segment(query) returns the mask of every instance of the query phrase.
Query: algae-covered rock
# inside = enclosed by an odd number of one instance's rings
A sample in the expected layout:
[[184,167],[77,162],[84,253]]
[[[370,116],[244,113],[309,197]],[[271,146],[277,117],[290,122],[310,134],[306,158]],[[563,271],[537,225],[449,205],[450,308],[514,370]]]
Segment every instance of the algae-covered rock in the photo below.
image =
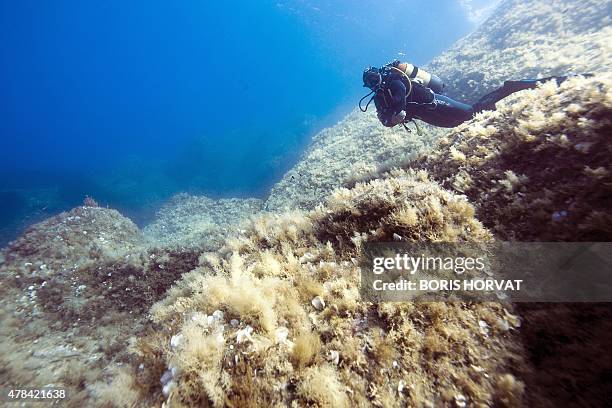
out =
[[550,82],[533,91],[526,91],[500,104],[497,112],[485,112],[472,122],[460,126],[441,139],[438,147],[410,166],[425,169],[445,187],[467,195],[477,210],[477,218],[503,239],[555,241],[612,241],[612,218],[610,214],[612,191],[612,78],[611,74],[601,74],[589,79],[577,77],[568,80],[558,87],[554,82]]
[[412,124],[413,132],[407,132],[403,127],[387,128],[378,123],[373,105],[366,114],[356,110],[352,112],[336,125],[322,131],[313,137],[309,147],[297,164],[283,176],[281,180],[273,186],[264,208],[269,211],[280,211],[294,209],[310,210],[321,202],[336,188],[348,181],[376,173],[381,166],[390,167],[416,157],[432,145],[445,131],[422,123],[418,126],[424,134],[419,135]]
[[495,10],[473,33],[458,41],[449,49],[433,60],[427,67],[443,79],[447,85],[445,91],[451,97],[473,103],[481,96],[502,85],[504,80],[609,71],[612,63],[609,57],[612,50],[609,39],[612,35],[610,22],[611,1],[589,0],[574,1],[568,0],[543,1],[539,0],[504,0]]
[[[0,268],[4,292],[28,290],[30,294],[26,302],[20,297],[16,303],[22,316],[38,316],[42,313],[50,313],[54,325],[71,325],[77,318],[87,320],[99,318],[110,310],[143,310],[165,291],[165,286],[171,283],[177,272],[163,265],[172,257],[182,257],[178,252],[149,251],[145,248],[143,235],[135,224],[115,210],[91,206],[82,206],[48,219],[29,228],[3,251],[3,261]],[[188,269],[196,263],[197,255],[192,256]],[[164,288],[157,288],[160,280],[165,281]],[[155,292],[156,296],[146,296],[151,291]],[[174,259],[171,264],[181,264]]]
[[221,246],[226,236],[244,220],[262,210],[263,201],[254,198],[244,199],[235,198],[214,200],[203,196],[196,196],[183,193],[175,196],[164,205],[158,212],[154,221],[146,226],[143,230],[147,243],[154,247],[174,247],[195,248],[208,251],[216,250]]
[[[229,239],[219,252],[205,257],[201,266],[188,274],[151,311],[156,327],[164,327],[139,340],[139,362],[154,372],[134,373],[141,387],[148,392],[154,388],[149,381],[167,380],[163,396],[159,386],[156,394],[141,394],[148,403],[159,403],[162,398],[171,406],[239,406],[248,402],[255,405],[384,406],[424,405],[453,400],[460,395],[471,403],[491,404],[508,391],[497,386],[504,377],[521,371],[520,344],[512,333],[502,329],[492,329],[485,334],[479,329],[479,321],[487,321],[492,327],[508,313],[500,304],[368,303],[359,298],[359,270],[354,261],[363,242],[387,241],[396,233],[411,241],[423,240],[481,242],[490,240],[491,236],[473,216],[473,209],[464,198],[445,191],[429,180],[424,172],[396,172],[393,177],[361,184],[336,191],[325,204],[312,211],[263,216],[246,225],[245,232]],[[522,388],[517,380],[514,391],[520,401]],[[398,383],[403,382],[410,385],[398,393]]]
[[196,267],[199,254],[185,250],[146,249],[142,233],[133,222],[114,210],[91,205],[73,209],[32,226],[0,253],[0,335],[2,339],[0,382],[4,387],[17,387],[29,384],[42,386],[50,383],[68,390],[71,406],[86,406],[105,390],[105,377],[122,378],[120,373],[115,373],[115,369],[129,360],[129,338],[142,330],[148,308],[163,296],[166,290],[180,275]]
[[[60,214],[28,228],[19,238],[9,244],[5,251],[5,265],[20,269],[25,275],[40,274],[44,275],[58,273],[88,261],[114,257],[130,250],[142,243],[142,235],[135,224],[115,210],[98,207],[89,207],[83,206]],[[28,261],[32,265],[25,265]]]
[[[0,316],[3,347],[0,356],[4,369],[0,373],[0,383],[6,386],[30,383],[53,384],[67,388],[72,406],[91,405],[94,400],[101,405],[125,403],[134,393],[130,385],[132,380],[121,367],[131,359],[129,349],[130,340],[146,327],[147,313],[153,303],[163,298],[168,288],[183,274],[195,268],[202,250],[217,250],[225,237],[239,221],[260,209],[262,201],[255,199],[228,199],[215,201],[206,198],[182,195],[175,198],[161,210],[155,223],[149,226],[144,235],[133,222],[115,210],[99,207],[90,199],[89,204],[58,215],[32,226],[0,253]],[[123,390],[122,402],[115,401],[116,390]]]
[[[610,74],[599,74],[592,78],[574,78],[557,87],[553,82],[533,91],[527,91],[500,105],[498,111],[481,114],[471,123],[460,126],[441,140],[437,148],[410,166],[429,171],[434,179],[449,189],[466,195],[476,208],[476,216],[500,239],[526,241],[612,241],[611,195],[612,147],[612,99]],[[588,304],[519,304],[516,309],[523,321],[520,332],[529,368],[521,379],[526,383],[526,403],[530,406],[559,406],[568,401],[582,401],[577,405],[605,407],[608,384],[604,379],[612,365],[612,360],[608,351],[612,329],[612,308],[607,304]],[[509,382],[504,379],[498,384],[504,388]]]

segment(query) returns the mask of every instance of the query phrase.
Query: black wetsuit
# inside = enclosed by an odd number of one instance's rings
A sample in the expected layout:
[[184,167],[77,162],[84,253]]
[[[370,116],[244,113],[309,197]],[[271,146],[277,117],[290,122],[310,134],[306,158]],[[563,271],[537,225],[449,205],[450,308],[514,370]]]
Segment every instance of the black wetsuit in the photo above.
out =
[[394,116],[399,114],[402,110],[406,112],[405,122],[411,119],[418,119],[435,126],[448,128],[457,126],[462,123],[473,118],[475,113],[485,110],[495,110],[495,103],[512,93],[522,90],[535,88],[538,82],[542,82],[553,79],[560,83],[567,77],[552,77],[540,79],[532,79],[516,81],[506,81],[502,87],[482,97],[479,101],[472,105],[460,102],[443,95],[435,93],[431,90],[415,81],[412,82],[412,90],[407,97],[407,84],[401,79],[399,75],[389,74],[385,79],[380,89],[373,98],[378,114],[379,119],[383,125],[390,127],[394,126]]

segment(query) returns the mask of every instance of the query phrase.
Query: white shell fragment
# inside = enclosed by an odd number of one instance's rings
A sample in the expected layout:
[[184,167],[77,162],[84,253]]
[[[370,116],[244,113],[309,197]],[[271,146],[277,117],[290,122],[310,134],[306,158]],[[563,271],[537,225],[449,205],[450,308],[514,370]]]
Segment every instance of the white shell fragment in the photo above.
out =
[[299,262],[303,264],[309,262],[311,262],[315,260],[315,256],[311,253],[310,252],[306,252],[299,260]]
[[575,149],[581,153],[586,154],[588,154],[590,150],[594,143],[590,142],[586,142],[582,143],[579,143],[574,146]]
[[318,325],[319,323],[319,321],[317,317],[317,314],[313,312],[310,312],[308,316],[310,320],[313,325]]
[[170,393],[174,388],[176,384],[174,381],[171,381],[169,382],[163,386],[162,391],[163,395],[166,397],[168,397]]
[[478,324],[479,322],[480,331],[483,335],[487,335],[489,332],[488,324],[484,321],[483,320],[479,320]]
[[559,222],[566,218],[568,214],[567,211],[563,210],[561,211],[556,211],[551,215],[551,219],[556,222]]
[[510,325],[508,321],[504,319],[498,319],[496,323],[497,328],[503,332],[506,332],[510,330]]
[[242,343],[246,341],[252,341],[252,339],[251,335],[254,329],[250,326],[246,326],[246,327],[236,332],[236,339],[237,343]]
[[166,370],[162,375],[160,379],[160,383],[164,386],[173,379],[174,376],[173,375],[171,371],[172,370]]
[[514,328],[517,328],[521,327],[521,320],[519,316],[515,315],[512,314],[505,309],[504,308],[504,313],[507,320]]
[[223,312],[219,310],[215,310],[212,315],[213,319],[218,322],[223,320],[224,314]]
[[467,403],[467,400],[465,396],[461,394],[455,396],[455,403],[458,408],[462,408],[466,407]]
[[172,348],[177,348],[181,344],[183,339],[183,335],[182,334],[178,334],[171,337],[170,344]]
[[239,325],[239,321],[237,319],[233,319],[230,321],[230,325],[233,327],[237,327]]
[[475,372],[480,373],[485,371],[484,368],[472,364],[471,367]]
[[175,366],[171,365],[169,367],[171,374],[172,372],[172,377],[175,378],[178,376],[179,372],[179,368]]
[[289,332],[288,328],[284,327],[278,327],[275,332],[276,342],[279,343],[283,343],[287,340]]
[[316,297],[312,299],[311,303],[316,310],[323,310],[325,307],[325,303],[323,299],[319,296],[316,296]]
[[400,380],[397,387],[398,393],[402,393],[405,388],[406,384],[407,383],[403,380]]
[[206,326],[207,324],[207,315],[204,314],[200,312],[194,312],[191,316],[192,321],[193,321],[199,324],[199,325]]
[[332,362],[333,364],[338,365],[340,356],[338,351],[334,350],[331,350],[328,355],[328,361]]

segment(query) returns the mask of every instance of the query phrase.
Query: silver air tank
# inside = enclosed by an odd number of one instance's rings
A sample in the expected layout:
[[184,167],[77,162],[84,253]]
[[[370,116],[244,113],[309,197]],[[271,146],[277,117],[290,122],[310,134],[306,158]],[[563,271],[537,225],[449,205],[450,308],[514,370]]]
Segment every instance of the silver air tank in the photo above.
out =
[[440,94],[443,92],[444,84],[442,80],[438,76],[429,73],[422,69],[415,66],[411,64],[407,63],[406,74],[413,80],[429,88],[434,92]]

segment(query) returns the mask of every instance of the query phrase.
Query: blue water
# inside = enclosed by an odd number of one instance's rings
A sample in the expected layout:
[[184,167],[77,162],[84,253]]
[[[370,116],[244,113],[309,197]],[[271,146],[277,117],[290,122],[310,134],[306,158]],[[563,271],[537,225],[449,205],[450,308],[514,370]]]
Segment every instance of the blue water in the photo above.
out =
[[[422,65],[475,27],[465,7],[466,0],[414,1],[339,0],[335,1],[298,0],[213,2],[207,1],[0,1],[0,213],[0,243],[25,224],[81,203],[86,194],[144,223],[164,199],[181,190],[213,196],[265,196],[271,186],[295,163],[312,135],[350,111],[363,92],[360,75],[366,65],[380,65],[396,57]],[[471,2],[480,7],[488,1]]]

